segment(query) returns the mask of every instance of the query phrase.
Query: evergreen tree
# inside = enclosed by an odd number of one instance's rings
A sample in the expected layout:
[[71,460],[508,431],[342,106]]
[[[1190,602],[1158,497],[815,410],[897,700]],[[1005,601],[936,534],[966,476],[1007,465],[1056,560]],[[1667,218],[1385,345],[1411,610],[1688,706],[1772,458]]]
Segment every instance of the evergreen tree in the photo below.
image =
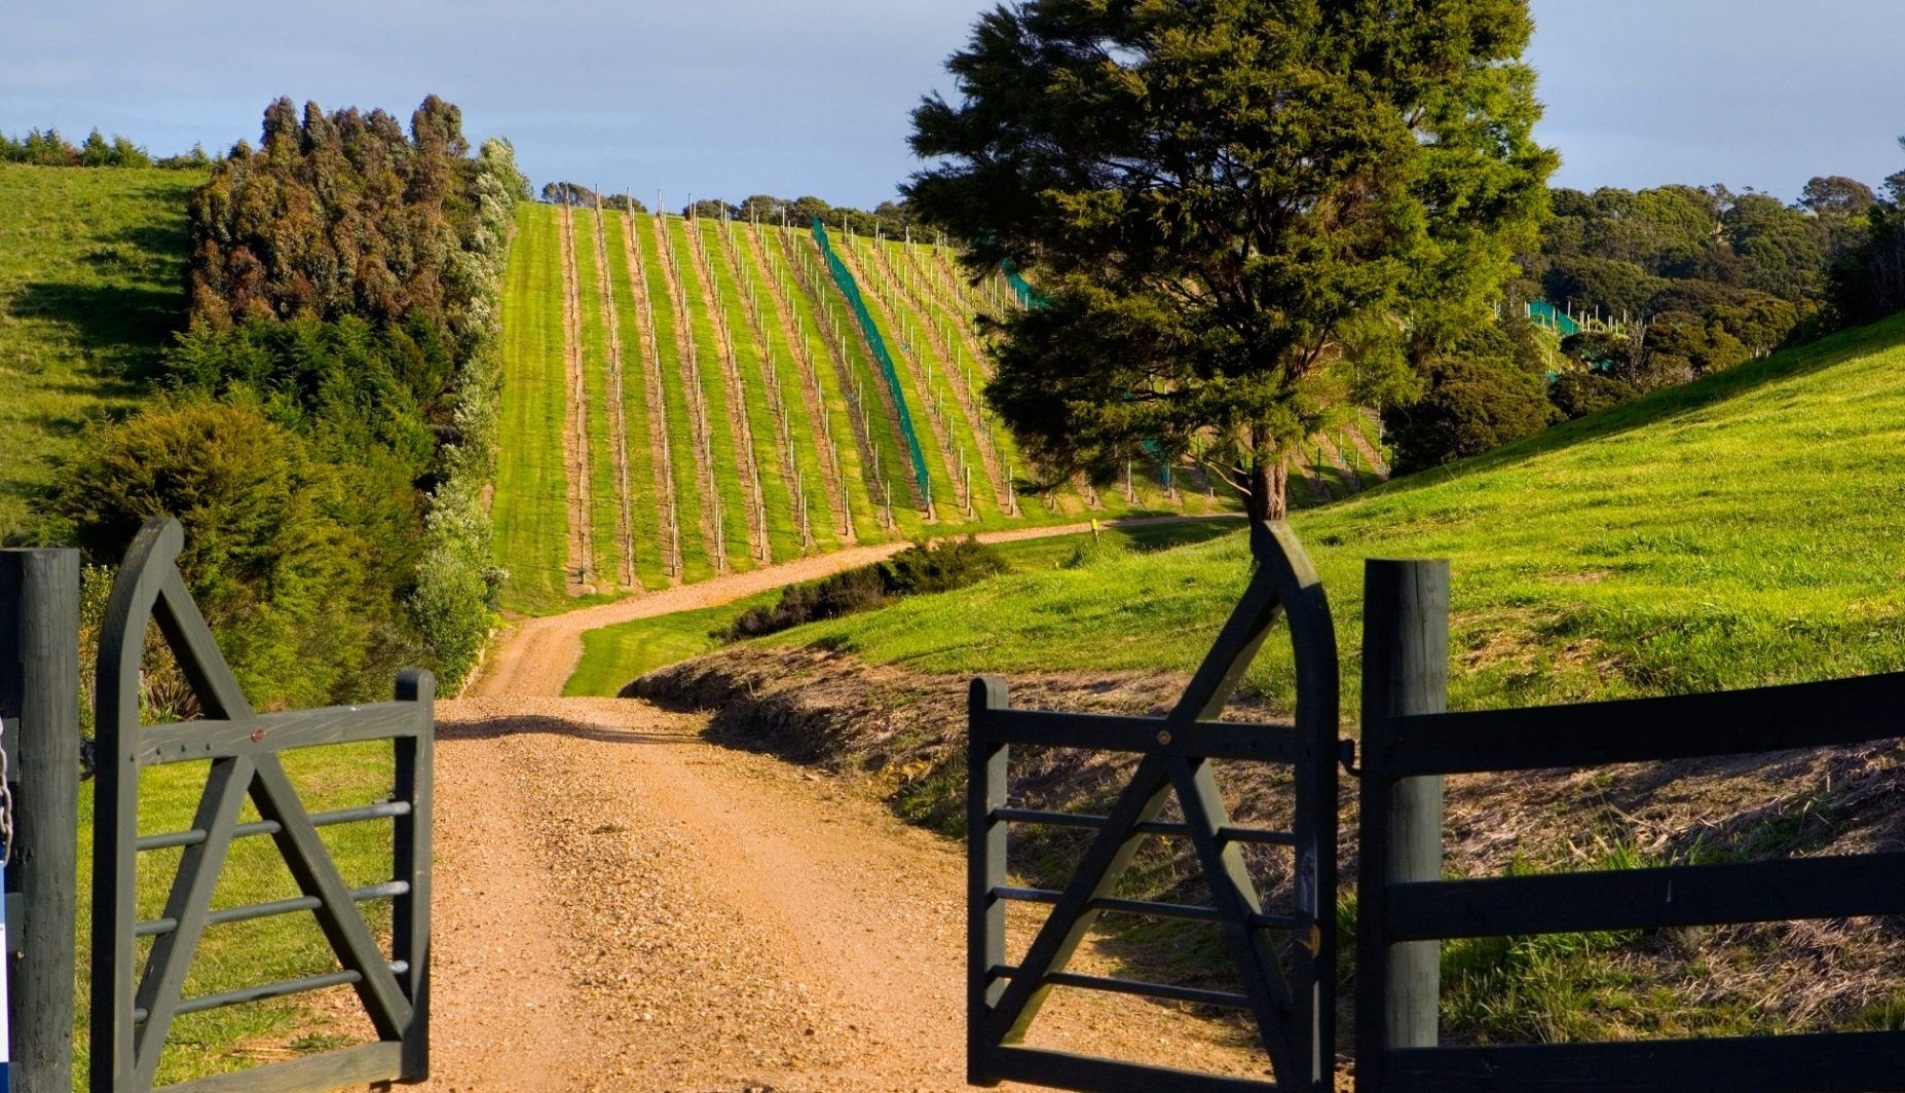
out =
[[915,212],[968,241],[971,270],[984,275],[1004,260],[1034,271],[1049,304],[1005,317],[997,373],[986,396],[1054,477],[1082,468],[1106,479],[1149,448],[1190,454],[1232,481],[1256,518],[1283,516],[1289,454],[1355,395],[1396,394],[1412,384],[1408,364],[1448,350],[1490,322],[1516,248],[1531,249],[1555,156],[1534,143],[1534,72],[1518,60],[1532,31],[1525,0],[1314,0],[1308,3],[1033,0],[983,15],[966,49],[949,59],[961,101],[928,98],[914,113],[914,152],[941,161],[901,188]]

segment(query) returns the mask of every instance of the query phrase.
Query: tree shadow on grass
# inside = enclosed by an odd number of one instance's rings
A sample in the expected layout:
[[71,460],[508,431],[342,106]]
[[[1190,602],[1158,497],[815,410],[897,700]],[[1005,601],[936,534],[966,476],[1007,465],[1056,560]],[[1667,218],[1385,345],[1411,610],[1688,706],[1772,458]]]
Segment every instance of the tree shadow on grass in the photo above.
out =
[[7,303],[8,313],[14,319],[54,322],[68,329],[93,363],[95,373],[109,379],[133,381],[145,378],[173,334],[185,328],[186,312],[184,291],[113,285],[86,285],[33,281],[23,286]]

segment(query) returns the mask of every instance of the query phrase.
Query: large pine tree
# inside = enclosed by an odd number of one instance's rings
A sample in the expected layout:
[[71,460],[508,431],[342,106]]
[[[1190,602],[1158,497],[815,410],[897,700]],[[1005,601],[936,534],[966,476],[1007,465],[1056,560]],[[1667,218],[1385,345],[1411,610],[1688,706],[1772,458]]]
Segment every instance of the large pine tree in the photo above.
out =
[[1081,469],[1107,477],[1128,460],[1164,454],[1197,460],[1235,483],[1259,519],[1283,516],[1289,453],[1354,399],[1405,394],[1415,383],[1409,362],[1445,352],[1491,319],[1516,248],[1531,245],[1556,157],[1534,143],[1534,72],[1519,60],[1532,31],[1526,0],[1027,0],[983,15],[967,47],[949,60],[959,101],[930,97],[914,112],[913,150],[938,162],[904,187],[915,210],[966,240],[975,273],[1009,262],[1034,271],[1045,305],[1006,317],[990,399],[1053,478]]

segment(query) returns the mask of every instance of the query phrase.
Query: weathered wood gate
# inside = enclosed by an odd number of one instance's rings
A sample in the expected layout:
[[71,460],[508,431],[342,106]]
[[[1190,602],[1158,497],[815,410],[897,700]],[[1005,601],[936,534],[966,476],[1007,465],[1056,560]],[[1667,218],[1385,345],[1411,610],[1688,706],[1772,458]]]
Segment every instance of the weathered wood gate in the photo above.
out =
[[[1257,572],[1179,702],[1165,718],[1117,717],[1011,709],[1002,679],[975,679],[970,702],[968,1079],[983,1086],[1013,1080],[1093,1093],[1148,1091],[1322,1090],[1331,1087],[1333,1061],[1338,728],[1338,666],[1334,629],[1322,586],[1300,545],[1284,524],[1255,524],[1250,533]],[[1027,1047],[1023,1038],[1050,990],[1061,985],[1247,1010],[1272,1065],[1275,1082],[1217,1076]],[[1217,923],[1245,986],[1239,994],[1071,973],[1066,963],[1103,912]],[[1013,744],[1120,751],[1142,756],[1130,781],[1104,817],[1008,808],[1008,750]],[[1216,721],[1280,614],[1287,616],[1297,665],[1298,701],[1293,723],[1251,724]],[[1112,891],[1145,837],[1157,835],[1191,840],[1213,903],[1203,906],[1112,898]],[[1238,828],[1229,820],[1212,768],[1214,758],[1287,764],[1294,778],[1294,820],[1288,832]],[[1069,883],[1060,891],[1014,888],[1006,877],[1007,827],[1012,823],[1059,825],[1096,831]],[[1245,842],[1289,847],[1295,879],[1291,906],[1267,910],[1239,850]],[[1008,900],[1050,904],[1053,908],[1018,967],[1005,963],[1005,913]],[[1182,812],[1181,823],[1157,819],[1173,796]]]
[[[176,522],[151,520],[137,535],[118,574],[100,639],[97,704],[90,1088],[95,1093],[148,1093],[173,1020],[179,1015],[341,985],[352,984],[379,1038],[374,1042],[169,1087],[199,1093],[310,1093],[373,1082],[421,1080],[427,1073],[433,682],[428,672],[404,672],[391,703],[263,715],[252,712],[174,565],[184,540]],[[210,926],[308,911],[314,915],[342,967],[337,972],[195,998],[183,997],[184,982],[202,933]],[[320,745],[390,739],[395,749],[396,786],[388,802],[314,816],[306,810],[278,758],[284,751]],[[272,837],[302,895],[244,907],[212,909],[213,894],[233,839]],[[191,830],[142,836],[139,831],[139,772],[147,766],[209,760],[207,783]],[[147,624],[154,621],[204,708],[205,720],[158,726],[140,724],[140,682]],[[372,820],[393,822],[394,878],[385,884],[349,890],[316,832],[321,826]],[[139,921],[135,891],[138,855],[162,848],[183,848],[161,918]],[[356,904],[371,899],[393,900],[393,952],[385,955]],[[261,819],[238,822],[248,796]],[[141,938],[153,938],[143,963],[137,957]]]

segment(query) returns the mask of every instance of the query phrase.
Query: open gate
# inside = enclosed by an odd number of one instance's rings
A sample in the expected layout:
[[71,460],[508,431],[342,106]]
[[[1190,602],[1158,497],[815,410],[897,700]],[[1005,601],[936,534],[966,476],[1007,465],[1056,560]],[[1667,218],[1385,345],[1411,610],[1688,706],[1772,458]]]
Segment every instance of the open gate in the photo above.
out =
[[[1164,718],[1122,717],[1011,709],[1004,680],[983,677],[972,684],[969,717],[969,862],[968,1081],[987,1086],[1010,1080],[1093,1093],[1170,1089],[1174,1091],[1323,1090],[1333,1085],[1338,726],[1338,664],[1334,630],[1322,585],[1294,533],[1280,523],[1254,523],[1250,538],[1257,571],[1176,707]],[[1029,1047],[1022,1042],[1049,991],[1062,986],[1229,1007],[1249,1012],[1275,1075],[1273,1082],[1218,1076]],[[1222,930],[1245,990],[1229,993],[1067,972],[1068,960],[1104,912],[1213,922]],[[1013,744],[1118,751],[1142,756],[1129,782],[1104,817],[1008,808],[1008,752]],[[1248,724],[1216,721],[1280,614],[1288,617],[1297,673],[1297,706],[1293,723]],[[1155,835],[1191,840],[1213,899],[1210,906],[1116,899],[1111,894],[1144,838]],[[1282,763],[1294,776],[1295,820],[1287,832],[1233,826],[1220,797],[1212,759]],[[1056,891],[1014,887],[1007,878],[1007,831],[1012,823],[1059,825],[1096,831],[1068,885]],[[1290,907],[1267,908],[1241,857],[1246,842],[1289,847],[1295,879]],[[1010,901],[1050,904],[1052,908],[1019,966],[1005,963],[1005,911]],[[1182,814],[1181,823],[1157,819],[1174,797]]]
[[[118,573],[100,640],[97,704],[91,1087],[92,1093],[149,1093],[172,1021],[180,1015],[346,984],[353,985],[378,1041],[167,1087],[196,1093],[311,1093],[366,1083],[422,1080],[428,1071],[428,963],[434,682],[428,672],[403,672],[394,702],[263,715],[252,712],[174,565],[184,539],[176,522],[153,520],[138,533]],[[293,913],[313,913],[341,966],[337,972],[187,999],[182,992],[197,944],[207,927]],[[279,755],[294,748],[389,739],[395,751],[396,784],[390,800],[364,807],[318,814],[308,813],[282,767]],[[213,909],[213,894],[233,839],[270,836],[302,893],[299,897],[240,907]],[[139,771],[158,764],[209,761],[209,775],[191,830],[142,836],[139,831]],[[142,727],[139,686],[147,626],[154,620],[205,710],[206,720]],[[322,826],[376,820],[393,823],[394,877],[388,883],[349,889],[317,833]],[[140,852],[182,847],[181,859],[160,919],[138,920],[135,885]],[[357,904],[375,898],[393,902],[391,952],[385,954]],[[247,797],[261,816],[255,823],[238,822]],[[137,958],[142,938],[153,939],[143,963]]]

